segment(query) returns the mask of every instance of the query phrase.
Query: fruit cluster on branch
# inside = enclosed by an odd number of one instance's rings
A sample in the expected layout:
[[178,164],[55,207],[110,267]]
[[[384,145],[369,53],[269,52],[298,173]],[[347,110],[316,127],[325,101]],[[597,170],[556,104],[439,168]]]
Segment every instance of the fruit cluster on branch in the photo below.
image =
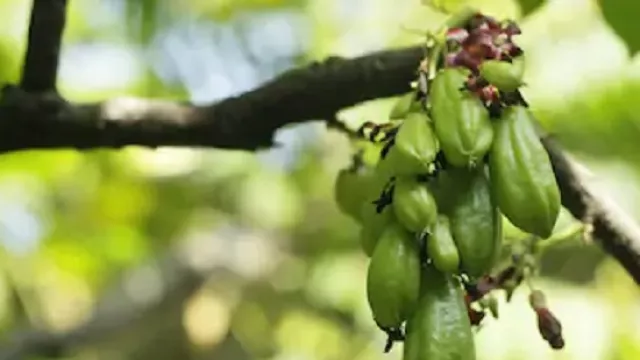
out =
[[541,292],[530,285],[536,269],[535,246],[520,256],[512,256],[507,266],[498,267],[503,251],[503,219],[532,236],[534,244],[552,235],[561,207],[559,190],[549,157],[535,130],[535,120],[518,89],[523,85],[524,53],[512,39],[521,31],[513,21],[499,22],[485,15],[473,13],[428,37],[428,55],[419,65],[414,91],[399,98],[384,124],[365,123],[359,132],[375,146],[377,156],[367,161],[359,154],[351,167],[340,172],[336,181],[336,199],[341,209],[361,223],[361,246],[370,259],[367,280],[367,296],[374,321],[388,335],[387,352],[394,341],[404,341],[404,360],[443,359],[474,360],[475,356],[472,328],[480,326],[487,310],[498,317],[497,302],[493,294],[497,290],[505,290],[509,301],[514,290],[525,280],[531,287],[531,301],[542,337],[555,349],[563,348],[562,327],[546,305]]

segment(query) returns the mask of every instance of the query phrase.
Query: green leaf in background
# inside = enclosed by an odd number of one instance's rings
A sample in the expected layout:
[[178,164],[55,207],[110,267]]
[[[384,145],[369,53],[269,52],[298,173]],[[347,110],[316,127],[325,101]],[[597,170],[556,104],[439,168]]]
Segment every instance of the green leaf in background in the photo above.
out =
[[127,22],[130,26],[129,31],[132,38],[146,45],[151,39],[157,27],[158,2],[154,0],[142,0],[140,1],[127,1],[127,10],[126,14],[127,18]]
[[454,13],[459,10],[469,2],[465,0],[423,0],[420,2],[424,5],[429,6],[442,12],[450,14]]
[[517,0],[518,5],[519,4],[521,11],[521,16],[524,17],[532,13],[538,9],[545,1],[543,0]]
[[603,17],[612,29],[626,44],[632,56],[640,49],[640,22],[637,21],[640,14],[640,1],[634,0],[598,0]]

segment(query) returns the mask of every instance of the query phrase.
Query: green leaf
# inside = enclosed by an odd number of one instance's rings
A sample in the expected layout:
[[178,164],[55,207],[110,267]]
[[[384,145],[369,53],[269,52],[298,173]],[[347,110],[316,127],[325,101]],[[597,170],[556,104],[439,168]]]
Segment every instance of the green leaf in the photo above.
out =
[[640,49],[640,22],[638,22],[638,15],[640,15],[640,1],[632,0],[598,0],[604,18],[612,29],[626,44],[632,56]]
[[437,10],[448,14],[452,14],[458,11],[464,7],[469,1],[465,0],[423,0],[420,2],[424,5],[429,6]]
[[521,11],[521,16],[524,17],[532,13],[538,9],[544,2],[544,0],[519,0],[517,1],[520,7]]

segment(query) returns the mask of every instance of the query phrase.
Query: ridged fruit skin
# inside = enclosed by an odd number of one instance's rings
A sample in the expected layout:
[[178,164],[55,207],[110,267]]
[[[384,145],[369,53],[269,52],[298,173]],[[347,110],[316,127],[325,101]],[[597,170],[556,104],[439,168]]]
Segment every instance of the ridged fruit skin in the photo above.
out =
[[353,219],[359,222],[361,221],[361,209],[363,203],[372,197],[372,191],[376,180],[374,170],[365,169],[357,171],[350,169],[340,169],[334,183],[334,199],[341,212],[349,216]]
[[482,103],[480,99],[468,91],[463,89],[470,72],[464,68],[445,68],[436,75],[432,83],[431,95],[431,116],[434,122],[434,128],[447,162],[456,167],[471,167],[481,162],[490,149],[493,141],[493,127],[487,110]]
[[499,60],[486,60],[479,66],[479,74],[491,84],[503,91],[514,91],[523,85],[524,67],[525,69],[524,58],[524,54],[515,58],[510,62]]
[[374,204],[366,202],[362,204],[362,209],[360,235],[361,246],[364,252],[367,256],[371,256],[378,242],[381,235],[391,222],[395,222],[392,209],[389,206],[384,208],[381,213],[378,213]]
[[394,144],[390,150],[389,155],[393,157],[392,161],[393,172],[398,175],[408,175],[429,172],[431,166],[439,150],[439,143],[432,126],[432,121],[425,112],[410,112],[400,126],[394,140]]
[[486,274],[492,269],[499,257],[502,247],[502,218],[493,194],[485,167],[479,167],[475,169],[449,169],[439,174],[437,180],[432,186],[435,190],[440,211],[449,218],[451,232],[459,254],[461,270],[468,275],[475,278]]
[[427,266],[423,271],[421,280],[420,297],[415,311],[407,322],[403,354],[403,360],[476,360],[476,352],[472,330],[461,288],[458,282],[452,275],[443,273],[431,266]]
[[401,224],[411,232],[420,233],[427,231],[430,226],[435,222],[438,213],[436,201],[428,188],[425,184],[418,182],[416,178],[407,176],[403,177],[396,177],[393,195],[393,200],[392,204],[395,216],[400,224]]
[[560,193],[549,157],[539,138],[534,126],[535,120],[529,110],[522,106],[512,106],[504,111],[501,117],[496,121],[495,128],[496,135],[490,157],[489,164],[492,182],[500,210],[513,225],[526,232],[545,238],[550,236],[557,221],[561,206]]
[[460,259],[457,247],[452,235],[449,220],[446,216],[440,215],[434,225],[427,240],[427,253],[435,268],[442,272],[449,273],[457,272],[460,265]]
[[391,110],[389,114],[389,119],[394,120],[401,119],[411,112],[421,110],[420,102],[416,99],[416,95],[414,92],[410,92],[403,95],[398,98]]
[[420,259],[418,245],[413,236],[399,225],[391,223],[385,230],[381,236],[370,260],[367,276],[367,299],[374,318],[378,325],[387,328],[398,328],[414,310],[419,295],[420,279]]

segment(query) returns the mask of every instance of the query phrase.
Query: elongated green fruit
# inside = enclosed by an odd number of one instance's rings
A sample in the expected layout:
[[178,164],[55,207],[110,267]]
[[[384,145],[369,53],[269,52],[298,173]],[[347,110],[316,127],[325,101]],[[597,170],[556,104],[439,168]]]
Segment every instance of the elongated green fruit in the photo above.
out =
[[349,169],[341,169],[338,173],[334,185],[334,198],[341,212],[349,216],[357,221],[361,221],[361,211],[362,205],[368,198],[372,197],[372,188],[375,181],[374,171],[368,169],[357,171]]
[[460,259],[457,247],[451,233],[450,224],[449,220],[446,216],[440,215],[434,225],[430,235],[427,241],[427,252],[430,259],[432,260],[434,267],[440,271],[447,273],[453,273],[458,270],[460,263]]
[[461,90],[469,74],[468,70],[460,68],[447,68],[439,72],[433,80],[431,94],[431,114],[434,121],[435,132],[438,138],[446,159],[450,164],[456,167],[466,167],[473,166],[480,162],[490,149],[493,139],[493,128],[488,112],[480,100],[467,91]]
[[403,360],[476,360],[476,351],[471,326],[461,288],[459,283],[452,275],[443,273],[429,265],[423,270],[421,280],[420,297],[414,313],[407,322],[403,354]]
[[367,299],[374,318],[378,325],[389,328],[398,328],[413,311],[419,295],[420,277],[420,260],[418,246],[413,236],[399,225],[391,223],[382,234],[370,260],[367,277]]
[[512,62],[509,62],[497,60],[487,60],[482,63],[479,68],[480,75],[491,84],[504,91],[513,91],[523,85],[523,80],[525,66],[524,61],[524,57],[522,54],[521,56],[514,58]]
[[492,269],[498,259],[502,246],[502,220],[496,202],[491,193],[491,188],[484,167],[473,169],[449,169],[441,173],[433,186],[436,192],[440,212],[444,214],[449,218],[451,232],[459,254],[461,269],[468,275],[472,277],[479,277],[484,275]]
[[421,109],[420,103],[416,100],[416,95],[414,92],[410,92],[403,95],[398,99],[392,108],[389,117],[392,120],[401,119],[407,116],[410,112],[415,111],[420,111]]
[[393,160],[392,164],[394,173],[402,175],[408,175],[429,172],[431,166],[439,150],[439,144],[432,127],[431,120],[425,112],[413,112],[408,114],[400,126],[389,155],[393,156]]
[[513,225],[526,232],[545,238],[550,236],[557,221],[560,209],[560,193],[549,157],[537,135],[534,125],[535,120],[527,108],[520,106],[514,106],[505,110],[501,118],[496,121],[496,138],[490,156],[490,169],[492,182],[500,209]]
[[361,243],[363,250],[367,256],[371,256],[378,242],[381,235],[391,222],[396,220],[393,217],[393,212],[389,207],[385,207],[381,213],[377,213],[375,205],[366,201],[362,206],[360,237]]
[[399,222],[409,230],[413,232],[421,233],[427,230],[435,221],[438,213],[435,199],[425,184],[420,183],[413,177],[397,177],[393,194],[393,207],[394,213]]

